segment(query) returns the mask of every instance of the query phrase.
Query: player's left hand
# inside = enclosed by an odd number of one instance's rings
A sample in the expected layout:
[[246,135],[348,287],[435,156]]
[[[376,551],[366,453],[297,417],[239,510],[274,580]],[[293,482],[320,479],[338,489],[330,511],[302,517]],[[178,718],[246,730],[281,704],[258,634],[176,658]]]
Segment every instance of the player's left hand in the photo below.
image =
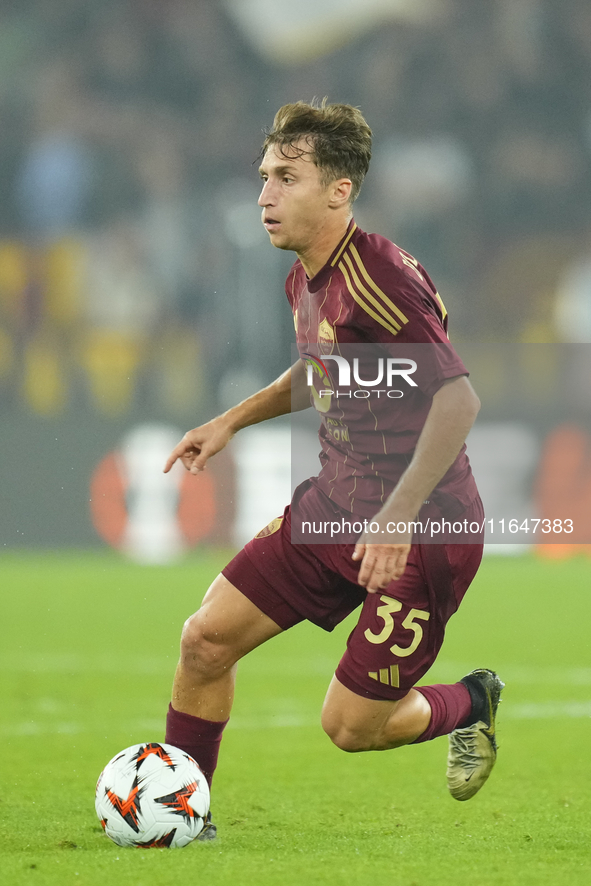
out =
[[[411,546],[411,531],[388,533],[393,522],[398,527],[406,529],[408,522],[400,511],[393,512],[389,509],[376,514],[372,521],[358,540],[352,556],[352,560],[361,560],[358,583],[370,593],[377,593],[387,587],[390,582],[399,580],[404,573]],[[386,543],[384,536],[388,539]]]
[[362,560],[357,583],[366,588],[369,593],[376,593],[386,588],[392,580],[397,581],[403,575],[411,547],[410,543],[378,544],[366,543],[361,540],[356,544],[352,558],[356,560]]

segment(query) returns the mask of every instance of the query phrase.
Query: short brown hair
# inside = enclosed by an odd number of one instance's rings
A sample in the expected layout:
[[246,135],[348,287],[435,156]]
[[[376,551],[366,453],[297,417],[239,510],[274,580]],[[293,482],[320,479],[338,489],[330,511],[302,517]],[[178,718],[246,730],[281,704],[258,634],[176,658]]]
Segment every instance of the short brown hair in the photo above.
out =
[[[357,198],[369,166],[371,155],[372,132],[358,108],[345,104],[329,104],[325,97],[320,104],[315,99],[310,103],[300,101],[282,106],[275,115],[272,128],[266,131],[261,154],[264,155],[271,145],[279,146],[283,154],[286,147],[292,148],[301,138],[306,138],[310,146],[310,156],[321,172],[321,180],[325,186],[338,178],[348,178],[352,181],[351,203]],[[301,149],[300,156],[307,152]]]

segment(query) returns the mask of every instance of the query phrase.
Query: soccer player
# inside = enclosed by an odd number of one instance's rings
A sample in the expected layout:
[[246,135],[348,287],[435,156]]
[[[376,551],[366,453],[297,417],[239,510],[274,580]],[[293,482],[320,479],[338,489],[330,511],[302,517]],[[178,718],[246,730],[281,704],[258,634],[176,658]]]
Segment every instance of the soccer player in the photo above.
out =
[[[458,607],[479,566],[482,554],[481,533],[457,543],[419,544],[405,527],[424,513],[448,513],[464,525],[482,525],[483,511],[463,444],[480,406],[461,361],[448,341],[446,310],[429,276],[413,257],[381,236],[364,233],[355,224],[351,211],[371,159],[371,131],[358,108],[324,101],[320,104],[298,102],[281,107],[264,142],[260,169],[262,221],[274,246],[298,255],[285,284],[302,358],[269,386],[205,424],[188,432],[169,456],[165,472],[179,459],[194,475],[244,427],[315,404],[320,413],[321,473],[297,488],[291,505],[245,546],[212,583],[199,610],[185,622],[167,722],[166,741],[194,756],[211,783],[224,727],[231,713],[237,660],[262,643],[306,618],[328,631],[360,605],[360,617],[328,689],[322,712],[322,726],[337,747],[350,752],[391,749],[449,734],[447,778],[451,795],[460,801],[471,798],[487,780],[496,759],[495,718],[503,683],[493,671],[479,668],[452,685],[416,686],[438,655],[447,621]],[[429,380],[416,390],[406,426],[390,427],[389,435],[377,430],[377,407],[386,423],[395,401],[356,401],[352,424],[345,426],[335,400],[327,404],[307,383],[308,343],[318,343],[321,355],[337,354],[343,345],[431,344],[436,355]],[[291,534],[295,506],[320,520],[351,519],[352,514],[373,520],[373,531],[335,544],[292,543]],[[406,531],[384,538],[385,528],[393,524]],[[203,838],[216,836],[211,822]],[[364,439],[366,452],[354,443]]]

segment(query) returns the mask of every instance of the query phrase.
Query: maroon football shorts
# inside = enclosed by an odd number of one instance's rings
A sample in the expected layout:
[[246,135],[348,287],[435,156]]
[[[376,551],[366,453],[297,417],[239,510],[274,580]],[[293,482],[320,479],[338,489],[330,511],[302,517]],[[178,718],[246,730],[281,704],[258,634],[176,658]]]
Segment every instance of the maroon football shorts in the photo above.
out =
[[[272,521],[222,570],[223,575],[262,611],[285,630],[306,619],[329,632],[357,607],[362,606],[358,622],[348,638],[346,650],[336,670],[338,680],[357,695],[376,700],[403,698],[433,664],[443,641],[446,623],[458,607],[478,568],[482,557],[482,544],[412,544],[404,574],[380,593],[369,594],[357,582],[361,561],[352,561],[354,544],[291,544],[291,504],[281,516]],[[322,520],[341,519],[345,513],[307,480],[296,492]],[[484,516],[481,502],[478,497],[457,519],[482,522]]]

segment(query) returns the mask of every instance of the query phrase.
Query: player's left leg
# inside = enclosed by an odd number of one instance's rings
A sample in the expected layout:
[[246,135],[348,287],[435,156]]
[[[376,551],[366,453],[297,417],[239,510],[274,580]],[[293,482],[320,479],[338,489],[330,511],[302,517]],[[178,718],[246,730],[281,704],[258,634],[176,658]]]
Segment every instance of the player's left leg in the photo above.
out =
[[[472,706],[469,691],[462,683],[411,690],[399,700],[381,700],[361,696],[345,686],[334,676],[323,705],[322,722],[324,730],[338,747],[349,752],[392,749],[421,740],[426,740],[450,733],[457,727],[470,719]],[[437,706],[431,703],[437,694],[441,703]]]
[[345,687],[334,677],[327,693],[322,714],[322,726],[337,747],[349,752],[392,749],[411,743],[423,742],[449,733],[447,777],[450,792],[456,800],[469,800],[486,782],[496,761],[495,717],[504,684],[497,675],[488,669],[477,669],[456,684],[429,686],[412,689],[400,700],[379,700],[365,698]]
[[357,625],[349,637],[347,648],[328,691],[323,712],[323,727],[336,745],[347,751],[384,750],[415,742],[424,742],[443,735],[451,735],[448,761],[448,786],[455,799],[468,799],[483,785],[491,771],[496,758],[494,723],[502,684],[495,673],[482,669],[452,685],[415,686],[435,661],[443,640],[445,624],[458,605],[478,568],[482,549],[476,545],[413,545],[405,571],[400,580],[391,584],[384,593],[367,595]]
[[463,727],[458,727],[450,734],[447,770],[448,787],[453,797],[458,800],[469,800],[482,786],[489,776],[496,761],[497,750],[495,720],[501,692],[505,686],[496,673],[487,669],[478,669],[473,671],[462,680],[470,692],[472,700],[471,723]]

